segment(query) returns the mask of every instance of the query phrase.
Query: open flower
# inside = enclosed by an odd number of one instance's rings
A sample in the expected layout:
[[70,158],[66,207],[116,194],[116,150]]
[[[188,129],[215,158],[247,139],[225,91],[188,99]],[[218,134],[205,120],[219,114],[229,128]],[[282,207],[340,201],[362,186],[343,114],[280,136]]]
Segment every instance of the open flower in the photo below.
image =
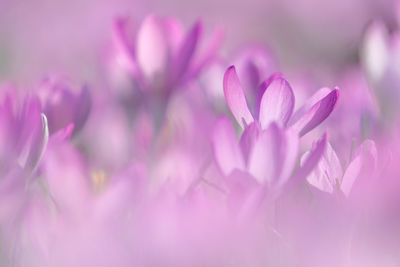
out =
[[255,121],[259,122],[262,129],[266,129],[271,122],[276,122],[279,126],[284,127],[292,128],[302,136],[317,126],[326,119],[333,110],[336,104],[339,94],[339,90],[335,89],[331,91],[327,88],[323,88],[314,95],[311,101],[297,111],[295,115],[292,117],[295,101],[294,95],[291,87],[284,77],[280,74],[274,74],[260,85],[256,102],[253,112],[249,109],[248,104],[234,66],[231,66],[226,72],[224,78],[224,92],[227,103],[233,115],[237,121],[243,128]]
[[116,51],[115,58],[124,69],[131,74],[141,89],[145,91],[162,92],[167,95],[176,87],[196,76],[212,59],[220,43],[221,37],[220,33],[216,33],[211,42],[206,48],[202,49],[200,41],[202,30],[202,24],[199,22],[195,23],[186,33],[180,22],[173,18],[163,18],[152,15],[146,17],[136,32],[135,36],[131,36],[128,31],[129,23],[127,19],[119,19],[115,21],[114,28],[114,40]]
[[[261,130],[258,125],[254,122],[245,128],[245,130],[239,142],[236,138],[235,133],[230,121],[225,118],[221,118],[218,122],[215,128],[213,136],[213,146],[215,159],[222,173],[226,176],[231,175],[236,170],[248,173],[259,185],[265,185],[269,188],[282,188],[292,175],[298,159],[298,154],[299,138],[297,132],[291,129],[284,129],[273,121],[265,130]],[[294,175],[305,177],[318,162],[326,143],[326,135],[318,142],[318,146],[311,151],[313,156],[309,157],[308,163],[303,165]]]

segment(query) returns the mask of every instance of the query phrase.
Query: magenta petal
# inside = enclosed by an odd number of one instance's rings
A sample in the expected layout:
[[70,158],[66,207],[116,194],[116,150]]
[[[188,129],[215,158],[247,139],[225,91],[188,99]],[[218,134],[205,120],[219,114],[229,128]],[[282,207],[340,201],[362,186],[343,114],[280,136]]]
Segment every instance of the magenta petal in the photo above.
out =
[[173,72],[172,81],[174,83],[178,81],[185,73],[188,69],[193,56],[197,46],[200,35],[202,31],[202,24],[198,21],[187,34],[179,50],[176,58],[174,64],[172,71]]
[[292,116],[290,120],[289,125],[293,124],[292,123],[292,122],[296,122],[313,106],[320,100],[327,96],[327,95],[333,91],[330,88],[324,87],[315,92],[311,97],[310,96],[307,100]]
[[239,124],[244,128],[248,125],[254,121],[253,117],[248,107],[246,99],[234,66],[230,66],[225,73],[223,83],[224,92],[227,103],[233,115]]
[[[373,175],[377,167],[377,151],[375,143],[371,140],[366,140],[361,144],[345,172],[341,185],[341,189],[343,193],[348,197],[353,191],[358,189],[364,186],[370,176]],[[359,188],[354,188],[358,186]]]
[[92,106],[92,97],[89,88],[86,86],[84,86],[78,98],[75,114],[74,121],[73,120],[75,131],[78,132],[84,126],[89,116],[90,111]]
[[214,154],[215,159],[221,170],[225,175],[229,175],[234,169],[244,170],[244,160],[240,149],[239,144],[236,138],[234,130],[230,121],[225,118],[221,118],[217,123],[214,130],[213,134],[212,139]]
[[259,119],[262,129],[265,129],[271,122],[275,121],[281,126],[285,127],[289,120],[293,112],[295,101],[294,95],[292,90],[288,82],[282,77],[278,77],[273,80],[268,86],[265,91],[261,99],[260,106],[259,115]]
[[329,93],[329,94],[319,101],[314,105],[297,121],[292,125],[292,128],[299,132],[299,136],[303,136],[321,123],[328,117],[333,110],[336,104],[339,97],[339,89],[335,89]]
[[141,70],[146,77],[152,77],[156,74],[159,74],[164,72],[167,65],[169,54],[168,43],[165,35],[163,26],[160,20],[153,16],[148,16],[143,22],[137,34],[136,58]]

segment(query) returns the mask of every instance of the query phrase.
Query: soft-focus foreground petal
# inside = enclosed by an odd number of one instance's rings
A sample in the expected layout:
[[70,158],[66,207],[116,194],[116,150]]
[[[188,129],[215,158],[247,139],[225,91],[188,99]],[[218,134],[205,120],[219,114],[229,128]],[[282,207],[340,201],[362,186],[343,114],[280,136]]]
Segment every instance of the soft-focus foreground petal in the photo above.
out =
[[271,122],[275,121],[281,126],[285,127],[289,120],[292,114],[295,102],[294,95],[292,89],[287,81],[283,77],[278,77],[273,80],[268,86],[265,91],[263,95],[260,103],[259,120],[262,128],[265,129]]
[[227,103],[232,113],[239,124],[244,128],[248,125],[254,121],[254,119],[249,109],[243,89],[241,85],[234,66],[230,66],[225,73],[223,83],[224,92]]
[[294,123],[291,127],[297,131],[298,131],[300,136],[304,135],[313,129],[321,123],[328,117],[335,107],[337,101],[339,97],[339,89],[334,89],[327,95],[311,107],[303,116],[299,118],[299,120]]
[[243,156],[232,125],[230,121],[225,118],[221,118],[217,123],[214,130],[212,138],[214,154],[214,156],[221,170],[225,175],[229,175],[234,169],[243,170],[245,166]]
[[375,173],[377,166],[377,151],[376,146],[374,141],[370,140],[365,140],[360,146],[356,152],[353,158],[345,172],[341,185],[341,189],[348,198],[354,190],[355,191],[365,190],[369,180]]

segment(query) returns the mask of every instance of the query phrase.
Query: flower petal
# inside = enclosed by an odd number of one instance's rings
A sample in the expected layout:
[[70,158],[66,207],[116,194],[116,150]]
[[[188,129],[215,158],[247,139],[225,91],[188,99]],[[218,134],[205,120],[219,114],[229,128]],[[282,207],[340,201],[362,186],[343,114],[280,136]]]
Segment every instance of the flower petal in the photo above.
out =
[[321,123],[328,117],[335,107],[336,104],[339,97],[339,90],[334,88],[330,93],[315,104],[301,117],[294,123],[291,127],[297,131],[298,131],[300,136],[304,135],[313,129]]
[[217,123],[214,130],[212,138],[213,147],[214,155],[215,159],[221,170],[225,175],[229,175],[234,169],[244,170],[245,165],[241,150],[235,136],[234,130],[230,121],[226,118],[221,118]]
[[308,175],[307,179],[308,183],[322,191],[329,193],[334,193],[337,184],[340,184],[343,174],[343,170],[340,162],[338,158],[336,153],[328,142],[324,153],[316,168]]
[[265,129],[271,122],[275,121],[281,126],[285,127],[291,116],[293,112],[295,101],[294,95],[292,90],[289,84],[283,77],[278,77],[273,79],[269,85],[265,83],[267,87],[261,99],[260,106],[259,119],[262,129]]
[[301,166],[300,167],[293,176],[290,181],[289,187],[292,187],[299,183],[309,175],[314,169],[318,164],[322,157],[326,149],[327,145],[327,134],[325,133],[322,138],[316,141],[314,141],[311,151],[308,153],[306,157],[303,157]]
[[292,131],[288,132],[281,128],[275,123],[271,123],[269,127],[261,133],[258,139],[254,142],[253,149],[250,151],[248,163],[248,171],[261,183],[272,185],[282,185],[287,179],[291,173],[295,165],[297,157],[298,141],[297,133]]
[[327,87],[323,87],[316,92],[310,97],[307,100],[293,115],[290,120],[289,126],[290,125],[294,122],[298,121],[306,112],[320,100],[325,97],[330,93],[333,91],[331,89]]
[[355,154],[344,175],[341,185],[341,189],[344,194],[348,197],[354,190],[358,190],[355,186],[359,187],[365,185],[365,183],[375,171],[377,167],[377,151],[376,146],[374,141],[370,140],[365,140],[360,146]]
[[223,83],[224,92],[227,103],[233,115],[239,124],[244,128],[248,125],[254,121],[254,119],[248,107],[246,99],[242,88],[239,80],[234,66],[230,66],[225,73]]
[[172,69],[172,83],[178,82],[180,78],[182,78],[185,73],[188,69],[191,61],[193,57],[195,51],[198,44],[199,38],[201,34],[202,28],[202,24],[198,21],[187,34],[180,47],[175,60],[174,65]]
[[248,161],[249,154],[253,147],[261,132],[261,128],[257,122],[252,123],[246,127],[240,139],[240,145],[246,164]]
[[169,55],[168,45],[163,29],[162,21],[158,19],[154,16],[148,16],[143,22],[138,32],[137,37],[136,55],[138,63],[142,71],[147,78],[152,77],[158,73],[162,73],[166,68]]

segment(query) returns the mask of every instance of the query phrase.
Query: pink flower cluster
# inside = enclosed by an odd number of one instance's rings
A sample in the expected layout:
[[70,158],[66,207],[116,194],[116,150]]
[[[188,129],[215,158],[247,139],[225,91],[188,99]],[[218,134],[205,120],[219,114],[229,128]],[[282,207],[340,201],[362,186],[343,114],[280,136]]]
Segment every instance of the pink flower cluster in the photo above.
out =
[[5,84],[1,89],[0,123],[0,266],[313,266],[398,266],[400,262],[400,180],[398,160],[400,156],[400,31],[390,33],[380,21],[371,24],[360,47],[360,63],[343,69],[336,77],[340,88],[314,88],[313,78],[300,73],[292,80],[279,72],[277,59],[262,46],[246,46],[235,55],[220,56],[223,34],[219,29],[206,35],[201,21],[186,29],[174,18],[149,15],[137,26],[128,18],[117,19],[112,27],[111,43],[101,59],[103,73],[102,86],[80,84],[66,76],[50,76],[29,90]]

